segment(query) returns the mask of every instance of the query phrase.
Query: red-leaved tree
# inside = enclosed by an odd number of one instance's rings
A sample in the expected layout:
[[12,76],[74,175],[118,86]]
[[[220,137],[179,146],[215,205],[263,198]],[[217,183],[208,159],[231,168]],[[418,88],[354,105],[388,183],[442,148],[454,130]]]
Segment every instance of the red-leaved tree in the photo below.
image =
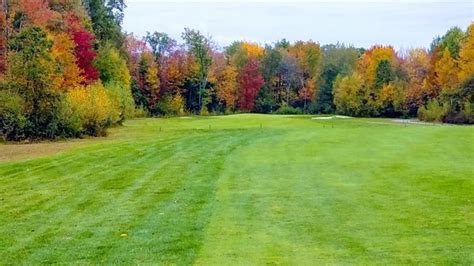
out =
[[264,84],[264,80],[259,70],[259,62],[255,59],[251,58],[247,63],[242,69],[239,76],[240,92],[240,109],[243,111],[252,111],[254,107],[256,97],[261,88]]
[[85,30],[80,30],[73,32],[73,39],[76,45],[75,50],[75,54],[77,59],[77,63],[79,67],[83,70],[83,74],[87,84],[89,84],[98,79],[99,73],[93,64],[94,59],[96,58],[97,54],[93,49],[92,44],[94,40],[94,35],[89,32]]

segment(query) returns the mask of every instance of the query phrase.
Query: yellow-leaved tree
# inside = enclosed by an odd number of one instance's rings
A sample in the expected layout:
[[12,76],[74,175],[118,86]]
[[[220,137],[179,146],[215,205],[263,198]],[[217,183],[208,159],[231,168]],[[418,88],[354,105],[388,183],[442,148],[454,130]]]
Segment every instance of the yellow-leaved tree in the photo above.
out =
[[53,47],[52,45],[51,55],[56,65],[56,73],[53,79],[54,87],[66,91],[70,89],[78,87],[84,80],[82,73],[82,71],[77,64],[77,60],[74,54],[75,45],[73,40],[65,33],[59,33],[57,34],[51,34],[50,39],[54,40]]
[[430,72],[430,55],[425,49],[421,49],[411,49],[403,65],[408,77],[408,84],[407,88],[406,97],[407,103],[410,110],[417,110],[418,107],[424,104],[427,99],[434,97],[434,93],[432,89],[431,90],[432,86],[428,86],[428,76]]
[[364,78],[365,84],[369,87],[374,87],[376,79],[377,69],[381,61],[388,61],[391,66],[395,67],[398,63],[396,54],[394,49],[390,46],[374,46],[364,53],[358,62],[357,66],[357,70],[360,75]]
[[445,48],[439,61],[435,63],[436,80],[440,86],[442,91],[446,91],[446,92],[454,90],[458,85],[458,71],[459,73],[458,65],[454,58],[452,58],[451,54],[447,48]]
[[336,106],[337,113],[359,116],[364,114],[363,108],[365,95],[363,84],[363,79],[360,75],[356,74],[352,74],[352,75],[343,77],[338,76],[334,82],[334,102]]
[[460,70],[458,74],[459,82],[463,82],[469,79],[474,78],[474,22],[468,28],[467,32],[467,36],[463,45],[460,51],[459,66]]
[[238,71],[236,67],[231,64],[227,64],[225,56],[221,53],[214,54],[213,62],[210,69],[210,82],[215,85],[215,92],[220,102],[227,110],[232,111],[235,107],[238,96],[237,94],[238,90]]

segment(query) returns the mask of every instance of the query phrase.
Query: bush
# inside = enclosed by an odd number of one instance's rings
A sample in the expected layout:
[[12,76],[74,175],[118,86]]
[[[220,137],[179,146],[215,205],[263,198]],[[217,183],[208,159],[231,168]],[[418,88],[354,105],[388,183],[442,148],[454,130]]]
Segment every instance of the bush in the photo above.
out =
[[140,107],[136,107],[133,112],[132,117],[135,118],[141,118],[148,117],[149,115],[148,110],[141,106]]
[[67,93],[67,102],[71,107],[71,111],[76,114],[77,114],[81,122],[81,133],[94,136],[100,136],[105,135],[105,129],[118,119],[120,110],[117,110],[113,103],[111,103],[106,90],[100,83],[96,83],[87,87],[74,89]]
[[449,111],[445,117],[444,116],[443,122],[449,123],[460,124],[474,124],[474,104],[469,102],[465,102],[461,110],[457,111],[453,109],[449,110]]
[[435,99],[428,101],[427,107],[423,106],[418,109],[418,118],[421,120],[431,122],[442,122],[447,114],[449,110],[449,105],[440,103]]
[[278,114],[302,114],[302,111],[300,109],[285,105],[285,106],[280,107],[275,113]]
[[27,118],[23,115],[24,111],[24,102],[22,98],[18,95],[6,90],[0,90],[0,137],[5,140],[20,140],[26,138],[25,132],[25,128],[27,124]]
[[[153,115],[170,116],[176,116],[183,115],[184,113],[184,101],[181,95],[179,94],[172,96],[170,95],[166,96],[156,104],[153,107],[151,111]],[[204,106],[203,111],[204,109],[208,110]]]
[[474,83],[474,78],[472,78],[463,83],[460,88],[454,91],[445,93],[441,95],[445,102],[450,102],[450,109],[443,121],[448,123],[465,124],[473,124],[474,122]]
[[135,107],[133,98],[131,92],[130,88],[125,85],[114,82],[108,83],[105,87],[109,99],[115,111],[114,115],[111,118],[111,124],[121,123],[127,118],[133,117]]
[[209,116],[210,114],[208,108],[205,106],[204,105],[201,109],[200,113],[198,114],[201,116]]
[[67,96],[63,96],[58,105],[57,119],[59,122],[58,131],[58,135],[64,137],[80,137],[82,133],[82,122],[81,118],[79,114],[75,112],[73,107],[68,100]]

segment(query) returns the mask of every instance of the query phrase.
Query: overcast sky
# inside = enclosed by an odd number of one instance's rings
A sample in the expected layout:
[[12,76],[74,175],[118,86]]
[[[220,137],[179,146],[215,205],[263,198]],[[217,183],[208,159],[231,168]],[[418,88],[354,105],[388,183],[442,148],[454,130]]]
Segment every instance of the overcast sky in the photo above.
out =
[[125,31],[134,33],[139,36],[145,35],[147,31],[167,32],[171,37],[180,40],[181,33],[185,27],[197,29],[213,38],[219,45],[224,46],[235,40],[246,40],[261,43],[272,43],[285,37],[288,41],[303,40],[313,40],[323,44],[341,42],[359,47],[368,47],[374,44],[390,44],[399,49],[405,49],[413,47],[428,47],[434,36],[441,35],[453,26],[459,26],[464,30],[474,19],[474,0],[441,1],[427,0],[416,1],[408,0],[390,1],[358,0],[314,1],[262,0],[256,2],[248,0],[233,1],[199,0],[128,0],[124,23]]

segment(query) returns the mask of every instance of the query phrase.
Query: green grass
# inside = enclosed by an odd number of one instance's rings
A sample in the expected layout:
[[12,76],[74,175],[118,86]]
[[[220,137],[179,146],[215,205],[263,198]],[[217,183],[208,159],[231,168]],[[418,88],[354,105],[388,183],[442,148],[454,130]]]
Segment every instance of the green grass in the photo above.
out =
[[[176,264],[265,264],[374,263],[389,264],[412,263],[435,264],[474,264],[474,127],[437,125],[405,125],[381,119],[351,119],[313,120],[306,116],[235,115],[224,117],[128,120],[123,127],[112,129],[109,137],[82,141],[58,151],[54,149],[56,143],[48,143],[41,147],[45,154],[32,158],[20,157],[0,162],[0,264],[19,263],[135,263],[162,262]],[[0,152],[25,151],[25,145],[0,145]]]

